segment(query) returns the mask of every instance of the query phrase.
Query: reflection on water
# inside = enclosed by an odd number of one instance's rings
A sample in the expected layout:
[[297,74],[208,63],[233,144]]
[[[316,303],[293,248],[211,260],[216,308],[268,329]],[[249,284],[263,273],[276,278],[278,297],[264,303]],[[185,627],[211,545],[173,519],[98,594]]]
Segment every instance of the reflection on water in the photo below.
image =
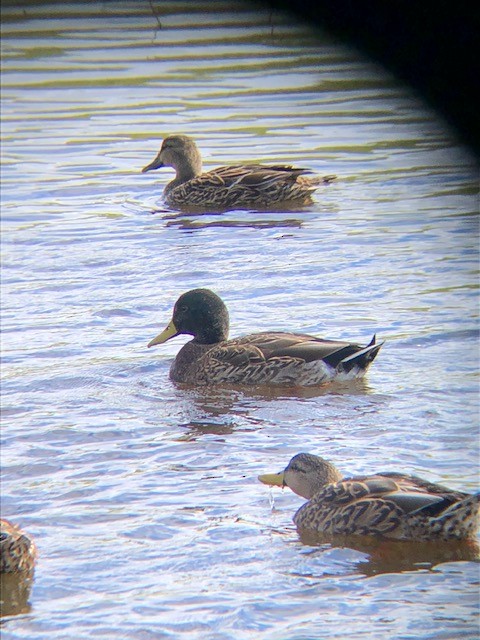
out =
[[32,610],[29,601],[33,578],[33,575],[29,575],[21,572],[22,573],[4,573],[0,574],[0,617],[17,615],[28,613]]
[[191,441],[200,438],[206,434],[210,434],[220,436],[231,434],[235,429],[235,425],[231,421],[223,423],[223,422],[218,423],[199,420],[192,420],[191,422],[179,425],[181,427],[186,431],[183,435],[179,436],[179,440]]
[[[377,468],[402,470],[469,492],[478,486],[478,167],[440,120],[394,79],[322,33],[251,5],[178,2],[126,3],[3,3],[2,10],[2,512],[19,520],[33,533],[41,551],[31,596],[33,615],[6,618],[3,629],[17,638],[63,638],[67,628],[80,637],[142,639],[146,636],[247,638],[296,637],[337,637],[347,614],[351,638],[465,636],[477,632],[478,551],[376,543],[363,548],[300,542],[290,520],[299,500],[283,495],[290,507],[271,513],[255,478],[261,470],[302,450],[316,451],[353,475]],[[385,344],[366,380],[316,389],[194,389],[172,385],[167,373],[179,343],[165,344],[155,354],[145,348],[155,325],[167,318],[179,293],[200,286],[211,288],[228,301],[233,336],[264,330],[292,330],[340,339],[369,340],[374,332]],[[205,169],[249,160],[305,166],[319,174],[337,174],[338,181],[315,195],[313,204],[299,210],[232,211],[218,215],[178,212],[163,207],[161,196],[169,174],[148,181],[140,172],[160,139],[175,132],[193,136],[201,146]]]
[[301,530],[298,535],[303,544],[314,547],[319,546],[354,549],[368,557],[355,562],[355,570],[366,576],[371,576],[379,574],[430,569],[442,563],[458,561],[473,561],[478,562],[480,558],[480,546],[476,540],[422,542],[400,541],[364,536],[337,536],[333,539],[311,531]]
[[200,222],[200,221],[177,217],[174,221],[170,219],[166,226],[175,227],[184,230],[193,230],[220,227],[235,228],[247,227],[253,229],[278,228],[286,228],[290,227],[297,228],[301,228],[303,224],[301,220],[276,220],[272,221],[264,220],[250,220],[245,222],[230,220],[224,220]]

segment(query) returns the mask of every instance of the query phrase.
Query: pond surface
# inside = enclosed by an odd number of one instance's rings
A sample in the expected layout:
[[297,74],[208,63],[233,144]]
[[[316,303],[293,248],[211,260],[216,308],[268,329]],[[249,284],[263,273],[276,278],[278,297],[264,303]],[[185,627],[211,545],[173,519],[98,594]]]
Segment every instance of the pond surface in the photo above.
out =
[[[471,492],[478,486],[478,165],[442,121],[394,78],[325,34],[312,32],[284,16],[241,5],[233,16],[227,3],[163,3],[119,2],[7,5],[3,12],[2,326],[3,332],[2,513],[34,535],[40,556],[26,614],[3,618],[2,637],[27,639],[118,638],[304,639],[311,638],[474,638],[477,634],[479,573],[474,549],[380,543],[368,549],[301,541],[291,521],[302,500],[289,492],[271,492],[256,480],[258,473],[280,470],[299,451],[315,452],[335,462],[346,474],[396,469]],[[386,343],[363,382],[306,391],[178,388],[168,379],[168,369],[184,338],[147,351],[146,343],[166,325],[178,294],[198,286],[211,287],[228,303],[232,336],[265,329],[292,330],[367,343],[373,333]],[[299,210],[232,211],[218,215],[191,215],[165,208],[160,197],[172,171],[139,172],[156,154],[164,136],[173,133],[192,135],[201,147],[206,168],[249,160],[294,164],[339,177],[336,183],[316,193],[313,204]]]

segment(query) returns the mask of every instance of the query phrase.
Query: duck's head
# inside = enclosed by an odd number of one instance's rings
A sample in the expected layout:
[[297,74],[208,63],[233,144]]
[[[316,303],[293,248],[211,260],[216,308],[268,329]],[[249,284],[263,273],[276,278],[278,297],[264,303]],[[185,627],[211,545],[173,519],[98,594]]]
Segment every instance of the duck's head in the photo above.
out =
[[181,295],[175,304],[171,321],[164,330],[149,343],[148,347],[163,343],[180,334],[192,335],[196,341],[202,344],[214,344],[228,339],[229,323],[228,310],[220,297],[210,290],[201,288],[189,291]]
[[283,487],[287,486],[295,493],[307,499],[309,499],[325,486],[327,483],[337,482],[343,478],[334,465],[320,457],[312,454],[304,453],[299,453],[292,458],[285,469],[281,473],[265,474],[261,475],[257,478],[264,484]]
[[181,176],[183,180],[190,179],[202,173],[202,162],[199,150],[193,139],[184,135],[172,135],[164,138],[160,151],[155,159],[149,164],[142,169],[143,173],[163,167],[173,167],[177,173],[177,176]]

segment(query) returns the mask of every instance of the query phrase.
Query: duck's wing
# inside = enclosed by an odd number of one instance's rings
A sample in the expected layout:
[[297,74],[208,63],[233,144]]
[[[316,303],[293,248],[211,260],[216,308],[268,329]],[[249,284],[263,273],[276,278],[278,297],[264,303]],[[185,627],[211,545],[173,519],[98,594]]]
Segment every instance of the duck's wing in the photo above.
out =
[[416,490],[413,484],[404,483],[401,474],[392,474],[388,476],[384,475],[347,479],[327,485],[297,512],[294,520],[299,528],[308,528],[330,534],[359,535],[387,535],[395,537],[405,537],[404,529],[407,519],[433,517],[444,511],[453,503],[450,495],[442,495]]
[[455,491],[441,484],[431,482],[414,475],[410,475],[397,472],[383,472],[379,475],[386,478],[389,478],[396,482],[400,491],[410,493],[414,492],[421,493],[426,493],[435,496],[441,496],[448,499],[452,502],[461,500],[471,495],[465,492]]
[[294,167],[290,165],[271,165],[249,164],[237,165],[219,167],[201,176],[206,178],[208,176],[221,181],[225,187],[229,188],[235,186],[239,186],[253,188],[266,188],[276,182],[288,180],[295,181],[298,176],[312,173],[309,169]]
[[307,335],[276,332],[264,332],[230,340],[209,351],[209,357],[214,357],[237,364],[246,364],[250,362],[265,362],[274,358],[282,358],[285,362],[289,359],[307,363],[319,360],[325,360],[334,367],[334,363],[362,348],[361,346],[343,342],[318,339]]
[[[324,339],[304,334],[281,332],[266,332],[249,335],[229,341],[229,344],[234,344],[239,347],[248,345],[256,347],[263,355],[266,360],[273,358],[292,358],[301,360],[306,363],[322,360],[335,369],[341,362],[347,362],[355,355],[370,347],[372,343],[366,347],[353,343]],[[374,343],[377,353],[381,346]]]
[[[294,183],[298,176],[313,173],[309,170],[286,165],[273,165],[269,166],[250,164],[244,165],[222,166],[202,174],[173,188],[176,194],[188,189],[188,193],[194,193],[199,189],[205,194],[211,188],[217,191],[224,189],[234,194],[240,190],[267,191],[280,182],[290,181]],[[331,181],[332,176],[327,176],[327,181]]]
[[[307,380],[309,384],[322,383],[328,379],[330,368],[326,366],[324,358],[344,346],[337,343],[323,344],[320,340],[311,351],[307,348],[308,336],[301,339],[293,334],[271,333],[254,334],[225,342],[210,349],[198,364],[198,369],[211,382],[243,383],[252,384],[283,384],[292,385],[305,383],[304,376],[308,373]],[[309,372],[312,367],[319,371]]]
[[290,165],[274,165],[246,164],[220,167],[204,174],[193,180],[201,180],[203,185],[222,186],[227,189],[234,195],[245,192],[255,193],[259,196],[268,193],[274,193],[278,190],[285,189],[285,194],[298,191],[304,193],[312,192],[322,184],[328,184],[336,180],[336,175],[315,176],[311,170]]
[[236,367],[243,367],[265,363],[265,358],[263,353],[255,345],[245,344],[225,343],[225,345],[212,348],[207,354],[208,360],[214,360],[227,366]]
[[228,343],[211,348],[198,363],[197,369],[199,381],[211,384],[296,384],[299,368],[305,364],[301,361],[291,358],[271,358],[267,360],[261,350],[254,344],[234,344]]
[[330,535],[388,535],[399,529],[404,513],[401,507],[385,500],[385,495],[395,491],[398,487],[393,480],[377,478],[367,478],[363,480],[345,480],[335,483],[329,484],[298,510],[293,519],[298,528],[309,529]]

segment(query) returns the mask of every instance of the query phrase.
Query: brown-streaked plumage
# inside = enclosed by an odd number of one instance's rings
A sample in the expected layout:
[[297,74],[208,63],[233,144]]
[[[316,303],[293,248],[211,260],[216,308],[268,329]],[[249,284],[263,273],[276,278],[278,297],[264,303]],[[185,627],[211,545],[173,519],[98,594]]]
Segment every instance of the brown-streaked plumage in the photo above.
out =
[[198,385],[219,385],[223,384],[289,386],[314,386],[323,384],[337,378],[345,380],[362,377],[384,343],[375,343],[375,335],[367,346],[341,341],[328,340],[304,334],[284,332],[262,332],[228,340],[229,320],[227,308],[219,296],[207,289],[194,289],[181,295],[175,304],[172,319],[163,332],[150,341],[148,347],[163,343],[180,334],[192,335],[193,339],[185,344],[178,353],[170,369],[170,377],[173,381]]
[[0,573],[29,572],[33,571],[36,558],[36,548],[34,542],[16,525],[5,519],[0,519]]
[[260,475],[259,480],[265,484],[290,487],[294,492],[308,500],[295,514],[294,522],[299,530],[309,530],[328,535],[378,535],[400,540],[448,540],[473,538],[478,530],[480,516],[479,511],[480,493],[470,494],[450,489],[414,476],[393,472],[384,472],[372,475],[343,478],[335,466],[318,456],[301,452],[293,457],[282,473]]
[[180,207],[206,208],[219,211],[234,208],[252,208],[267,207],[286,202],[305,203],[311,202],[312,193],[321,185],[330,183],[336,176],[309,176],[310,170],[289,165],[264,165],[252,163],[221,167],[202,173],[202,161],[200,152],[194,140],[186,135],[172,135],[164,138],[160,151],[155,159],[141,170],[145,172],[164,167],[172,167],[176,172],[176,178],[167,184],[164,190],[164,199],[169,206]]

